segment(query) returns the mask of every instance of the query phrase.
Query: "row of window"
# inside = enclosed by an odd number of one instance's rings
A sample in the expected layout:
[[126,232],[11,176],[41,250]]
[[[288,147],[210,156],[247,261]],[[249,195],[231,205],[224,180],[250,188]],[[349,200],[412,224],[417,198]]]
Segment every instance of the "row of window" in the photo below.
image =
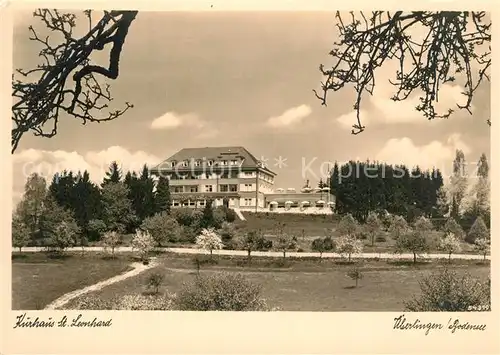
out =
[[[195,201],[189,200],[185,202],[181,202],[173,200],[172,204],[174,207],[187,206],[193,207],[197,206],[197,205],[202,207],[206,205],[206,201],[202,200],[197,202]],[[242,200],[243,206],[253,206],[254,204],[254,199],[248,198],[246,198]],[[231,198],[229,202],[230,205],[234,205],[235,199]]]
[[[217,185],[204,185],[204,192],[238,192],[238,184],[223,184],[219,186],[219,191],[217,191]],[[176,193],[185,193],[183,192],[193,193],[200,192],[198,185],[191,185],[189,186],[171,186],[169,191]],[[241,191],[254,191],[254,184],[241,184]]]
[[[208,160],[207,162],[207,166],[213,166],[217,164],[221,166],[238,166],[242,164],[244,160],[219,160],[221,161]],[[171,167],[175,167],[179,165],[183,167],[188,167],[189,165],[189,160],[185,160],[181,162],[173,161],[170,163]],[[194,160],[194,166],[199,167],[203,165],[203,160],[197,159],[199,160]]]
[[171,180],[191,180],[214,179],[229,179],[244,178],[255,177],[254,173],[248,172],[239,173],[236,171],[231,172],[224,172],[220,174],[213,173],[209,174],[205,173],[197,173],[191,174],[193,173],[177,174],[168,174],[165,176]]

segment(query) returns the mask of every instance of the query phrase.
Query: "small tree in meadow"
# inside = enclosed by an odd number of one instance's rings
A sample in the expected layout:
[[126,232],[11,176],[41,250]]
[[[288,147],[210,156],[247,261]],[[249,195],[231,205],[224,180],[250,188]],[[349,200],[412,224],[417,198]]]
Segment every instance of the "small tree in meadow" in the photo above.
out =
[[374,246],[375,240],[378,234],[380,234],[383,226],[376,213],[372,211],[373,212],[369,212],[368,216],[365,223],[364,227],[370,238],[371,242],[371,246]]
[[283,253],[283,257],[285,260],[286,256],[287,251],[295,249],[297,245],[297,241],[296,237],[293,236],[288,234],[282,234],[277,236],[276,242],[275,244],[275,248]]
[[360,269],[358,268],[353,268],[349,270],[347,274],[348,277],[355,281],[355,287],[358,287],[358,281],[363,278],[363,275]]
[[247,233],[238,240],[238,247],[246,251],[248,256],[247,259],[249,265],[251,262],[251,252],[257,250],[261,249],[261,248],[265,243],[264,237],[260,234],[255,231],[250,231]]
[[224,246],[220,236],[218,234],[213,228],[206,228],[202,230],[200,235],[196,239],[196,244],[198,248],[204,249],[209,251],[212,258],[213,250],[221,250]]
[[150,289],[152,289],[155,294],[159,294],[159,289],[161,286],[164,280],[164,274],[160,273],[153,273],[147,278],[146,282],[146,286]]
[[452,233],[448,233],[445,237],[440,240],[438,245],[439,249],[447,253],[448,253],[448,261],[450,264],[451,260],[451,257],[452,253],[457,253],[461,251],[461,248],[460,239],[453,234]]
[[105,250],[111,250],[111,253],[114,258],[115,252],[115,251],[120,245],[122,241],[122,235],[119,233],[115,231],[107,231],[102,237],[102,241]]
[[486,256],[489,252],[490,254],[490,243],[489,239],[485,238],[479,238],[475,240],[475,249],[479,254],[483,255],[483,261],[487,260],[486,259]]
[[155,242],[156,246],[161,247],[166,242],[177,242],[180,237],[180,226],[176,219],[171,216],[166,212],[162,212],[154,215],[145,219],[142,224],[141,227],[142,230],[146,230],[150,233],[153,238]]
[[417,255],[428,252],[429,246],[426,236],[422,233],[415,231],[411,231],[399,237],[396,242],[396,252],[401,253],[407,251],[413,253],[413,260],[415,264],[417,261]]
[[72,221],[71,222],[63,221],[57,225],[50,238],[50,244],[61,252],[62,252],[67,248],[71,246],[75,245],[77,236],[80,230],[76,222]]
[[362,253],[363,247],[363,242],[350,235],[346,235],[341,237],[336,240],[336,251],[343,256],[347,255],[349,263],[351,260],[351,256],[353,255]]
[[470,229],[468,234],[467,235],[465,240],[469,243],[474,243],[476,239],[484,238],[489,239],[490,235],[487,227],[482,217],[480,216],[478,217],[477,217],[474,223]]
[[155,241],[149,232],[138,229],[135,234],[132,240],[131,245],[133,250],[137,250],[142,261],[147,261],[148,256],[155,246]]
[[322,259],[322,253],[332,251],[336,248],[335,247],[333,240],[331,237],[326,237],[322,238],[317,238],[313,240],[311,246],[312,250],[320,253],[320,262]]
[[356,238],[358,236],[359,232],[359,224],[353,216],[349,213],[347,213],[347,214],[343,216],[338,225],[337,230],[338,234],[342,236],[343,235],[350,235]]
[[465,233],[462,228],[453,217],[449,217],[451,218],[448,218],[443,228],[444,236],[446,236],[451,233],[452,234],[460,240],[463,240],[465,237]]
[[13,216],[12,223],[12,245],[17,248],[21,251],[23,247],[27,246],[31,239],[30,236],[30,230],[26,224],[22,222],[20,218],[16,216]]
[[391,218],[391,222],[389,228],[389,233],[394,240],[397,240],[399,237],[408,233],[410,228],[407,223],[403,216],[395,215]]

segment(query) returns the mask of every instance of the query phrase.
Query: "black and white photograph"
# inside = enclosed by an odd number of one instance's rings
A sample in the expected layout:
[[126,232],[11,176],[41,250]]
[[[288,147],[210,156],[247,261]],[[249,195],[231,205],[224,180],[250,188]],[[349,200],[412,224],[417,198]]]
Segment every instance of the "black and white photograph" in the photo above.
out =
[[214,4],[201,11],[164,11],[24,7],[13,11],[12,130],[11,306],[13,311],[80,311],[79,326],[98,327],[101,320],[85,318],[85,311],[371,312],[399,312],[393,329],[415,327],[407,318],[414,312],[491,312],[491,120],[491,12],[482,11],[222,11]]

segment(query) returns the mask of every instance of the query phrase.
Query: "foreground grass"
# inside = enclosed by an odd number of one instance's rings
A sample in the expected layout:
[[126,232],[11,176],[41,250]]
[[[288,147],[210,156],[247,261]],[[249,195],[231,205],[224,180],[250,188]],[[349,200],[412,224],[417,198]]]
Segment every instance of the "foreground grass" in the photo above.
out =
[[114,259],[106,259],[103,254],[89,253],[83,256],[78,253],[68,253],[65,257],[55,258],[46,253],[29,253],[25,254],[13,253],[12,258],[12,310],[35,310],[42,309],[51,302],[64,294],[93,284],[129,270],[130,256],[122,255]]
[[[223,271],[241,273],[253,282],[262,286],[262,295],[271,307],[278,307],[284,311],[404,311],[404,302],[420,292],[419,280],[430,273],[446,265],[455,269],[460,273],[466,272],[485,281],[490,273],[489,263],[479,263],[475,261],[457,261],[449,265],[444,261],[425,262],[414,265],[410,262],[362,261],[353,264],[338,260],[324,260],[320,263],[316,260],[298,260],[288,259],[284,264],[278,260],[271,260],[263,258],[254,258],[250,266],[246,265],[246,259],[239,257],[219,257],[216,264],[204,264],[200,270],[200,274],[209,274]],[[145,284],[148,277],[153,273],[161,273],[165,276],[162,292],[178,293],[184,284],[196,277],[197,272],[193,267],[192,258],[171,254],[160,256],[161,265],[140,275],[112,285],[92,294],[105,299],[146,292]],[[354,282],[345,275],[354,264],[365,274],[356,289]],[[65,307],[71,309],[76,304],[77,300],[73,300]]]

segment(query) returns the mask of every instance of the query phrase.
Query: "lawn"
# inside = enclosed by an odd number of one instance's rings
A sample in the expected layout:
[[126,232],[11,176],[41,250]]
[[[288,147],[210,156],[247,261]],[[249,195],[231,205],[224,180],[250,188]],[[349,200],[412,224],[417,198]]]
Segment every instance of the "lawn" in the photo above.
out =
[[[404,302],[420,292],[418,280],[443,266],[446,261],[436,261],[413,265],[409,263],[398,263],[383,261],[361,261],[358,265],[365,276],[354,289],[354,282],[345,275],[352,266],[339,261],[325,260],[319,262],[315,260],[297,260],[289,259],[283,267],[277,259],[273,261],[263,258],[254,258],[250,267],[246,265],[246,259],[239,257],[219,257],[217,265],[203,265],[200,273],[205,274],[224,271],[241,273],[262,287],[262,294],[270,306],[277,307],[284,311],[404,311]],[[191,257],[168,254],[161,257],[159,266],[142,274],[107,287],[93,294],[105,299],[110,299],[122,295],[140,293],[146,291],[145,285],[148,275],[158,272],[165,275],[163,290],[172,293],[177,293],[185,283],[193,279],[196,274]],[[450,265],[460,273],[466,272],[485,281],[490,273],[489,263],[482,264],[475,261],[462,261],[456,260]],[[70,310],[76,301],[72,301],[67,306]]]
[[57,258],[51,257],[46,253],[29,253],[23,254],[13,253],[12,258],[12,310],[35,310],[42,309],[51,302],[66,293],[85,287],[127,271],[130,263],[130,256],[121,255],[115,259],[105,259],[102,254],[88,253],[83,256],[78,253],[69,254],[64,258]]

